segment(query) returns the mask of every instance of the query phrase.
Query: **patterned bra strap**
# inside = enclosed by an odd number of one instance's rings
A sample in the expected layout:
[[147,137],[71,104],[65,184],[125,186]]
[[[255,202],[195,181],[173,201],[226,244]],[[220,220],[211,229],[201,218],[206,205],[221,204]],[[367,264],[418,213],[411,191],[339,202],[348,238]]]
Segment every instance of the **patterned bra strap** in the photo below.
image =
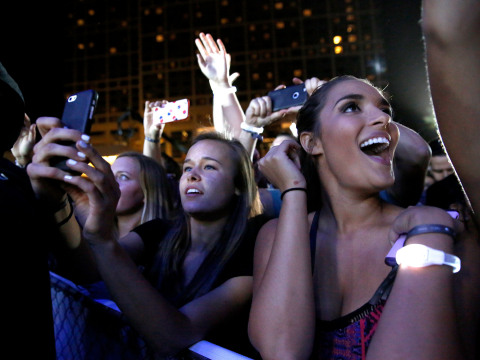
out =
[[314,215],[310,230],[310,236],[309,234],[310,240],[311,259],[311,263],[312,275],[314,271],[315,260],[316,246],[316,237],[318,226],[320,211],[321,210],[317,210]]
[[398,269],[398,265],[395,265],[384,280],[380,285],[375,293],[369,302],[370,304],[374,305],[378,304],[381,300],[386,300],[388,297],[392,289],[393,285]]

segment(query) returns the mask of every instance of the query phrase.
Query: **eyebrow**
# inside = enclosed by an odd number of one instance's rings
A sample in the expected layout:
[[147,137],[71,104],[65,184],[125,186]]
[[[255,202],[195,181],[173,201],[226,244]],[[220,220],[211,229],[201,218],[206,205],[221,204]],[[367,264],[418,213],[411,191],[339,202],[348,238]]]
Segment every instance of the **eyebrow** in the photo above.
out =
[[[223,164],[218,160],[214,158],[206,156],[204,157],[202,157],[201,160],[209,160],[214,161],[221,165]],[[184,164],[193,161],[190,159],[185,159],[184,162]]]
[[[334,107],[340,102],[347,99],[359,100],[363,100],[365,98],[363,95],[359,94],[349,94],[342,97],[335,102]],[[381,106],[386,106],[391,107],[391,105],[386,99],[381,96],[380,99],[381,99],[378,105]]]

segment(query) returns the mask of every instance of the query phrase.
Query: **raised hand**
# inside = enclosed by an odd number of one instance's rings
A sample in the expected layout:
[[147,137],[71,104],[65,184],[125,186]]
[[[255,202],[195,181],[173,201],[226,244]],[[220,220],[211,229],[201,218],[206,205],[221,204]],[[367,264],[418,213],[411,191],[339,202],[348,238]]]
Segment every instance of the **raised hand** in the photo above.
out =
[[240,75],[237,73],[230,74],[230,68],[231,56],[227,52],[223,43],[219,38],[216,43],[211,34],[200,33],[199,38],[195,39],[195,43],[199,52],[197,55],[198,64],[203,74],[208,78],[210,82],[217,86],[230,87],[235,79]]
[[156,124],[153,118],[153,113],[152,109],[155,107],[162,107],[169,101],[165,100],[158,101],[146,101],[145,106],[143,119],[144,131],[145,137],[152,139],[158,140],[161,136],[163,132],[165,124],[157,122]]
[[18,164],[24,167],[31,161],[33,154],[33,148],[35,144],[36,124],[31,124],[30,118],[25,113],[24,120],[24,125],[19,136],[17,140],[11,149],[11,151],[16,160],[17,160]]
[[258,168],[273,185],[281,191],[294,187],[301,187],[306,188],[306,181],[300,170],[300,164],[299,153],[300,145],[296,142],[292,140],[285,140],[280,145],[271,147],[267,154],[258,161]]

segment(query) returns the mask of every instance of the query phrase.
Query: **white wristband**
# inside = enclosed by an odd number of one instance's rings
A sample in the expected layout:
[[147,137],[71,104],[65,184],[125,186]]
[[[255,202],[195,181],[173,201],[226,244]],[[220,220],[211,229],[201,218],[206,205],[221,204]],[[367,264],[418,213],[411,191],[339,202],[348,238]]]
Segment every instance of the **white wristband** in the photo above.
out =
[[461,267],[461,261],[457,256],[443,252],[443,251],[435,249],[419,244],[409,244],[397,251],[396,256],[396,260],[397,264],[415,267],[424,267],[434,265],[445,265],[453,267],[453,273],[457,273]]
[[264,129],[263,127],[255,127],[248,124],[244,122],[242,122],[241,125],[241,129],[242,129],[248,132],[259,134],[263,133]]

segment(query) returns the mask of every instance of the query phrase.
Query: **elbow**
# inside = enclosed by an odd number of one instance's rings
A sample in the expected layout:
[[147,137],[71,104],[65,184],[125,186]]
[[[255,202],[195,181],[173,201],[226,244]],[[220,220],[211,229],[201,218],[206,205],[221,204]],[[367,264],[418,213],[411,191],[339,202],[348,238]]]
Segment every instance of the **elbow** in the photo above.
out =
[[249,326],[249,336],[251,343],[260,354],[263,360],[306,360],[310,358],[311,352],[311,348],[308,346],[296,346],[288,341],[283,341],[281,337],[274,336],[274,338],[265,339],[266,332],[257,332]]

